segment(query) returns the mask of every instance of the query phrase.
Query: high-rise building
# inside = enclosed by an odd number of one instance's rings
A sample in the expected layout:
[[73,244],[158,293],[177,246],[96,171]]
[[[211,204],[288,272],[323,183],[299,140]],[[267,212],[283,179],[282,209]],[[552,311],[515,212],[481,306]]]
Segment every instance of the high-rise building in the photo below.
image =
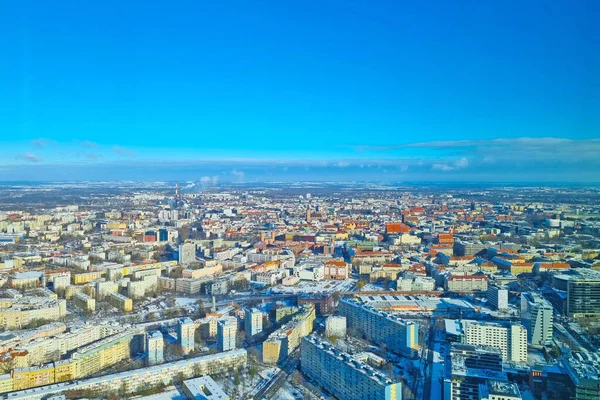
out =
[[179,255],[178,260],[179,264],[188,264],[194,262],[196,259],[196,245],[193,243],[184,243],[179,245],[178,250]]
[[591,269],[578,268],[570,270],[570,274],[562,274],[553,278],[553,286],[558,280],[562,283],[566,283],[564,289],[562,286],[557,288],[567,291],[567,313],[570,317],[574,317],[580,315],[596,316],[600,315],[600,271],[591,270]]
[[350,400],[370,399],[385,400],[400,400],[402,396],[402,384],[391,380],[384,374],[350,355],[339,350],[329,343],[313,335],[303,337],[301,344],[301,371],[314,380],[321,386],[338,398]]
[[147,363],[149,366],[164,363],[164,342],[162,333],[159,331],[154,331],[152,332],[148,332],[146,336],[146,343]]
[[343,299],[339,301],[339,313],[347,319],[347,328],[354,331],[359,335],[363,336],[376,343],[385,345],[392,351],[411,357],[415,357],[419,348],[418,337],[418,325],[412,321],[402,319],[395,315],[384,312],[362,303],[355,299]]
[[256,307],[251,309],[245,309],[245,319],[244,321],[246,338],[250,339],[261,332],[263,328],[262,324],[263,320],[263,315]]
[[217,344],[218,350],[222,352],[232,350],[236,348],[237,321],[235,318],[229,318],[220,319],[217,326]]
[[471,320],[446,320],[446,333],[448,337],[452,337],[463,343],[473,345],[482,345],[492,347],[500,350],[502,354],[503,359],[513,362],[520,363],[527,361],[527,330],[520,324],[482,322]]
[[564,366],[566,366],[568,375],[572,382],[574,390],[571,394],[575,396],[571,398],[578,400],[595,400],[600,399],[600,363],[598,360],[598,355],[594,353],[590,353],[586,351],[575,353],[568,352],[563,355]]
[[502,356],[498,353],[497,349],[486,346],[459,344],[452,344],[446,364],[443,388],[443,396],[444,400],[480,400],[482,394],[487,393],[481,388],[489,381],[509,383],[506,373],[503,371]]
[[529,343],[535,346],[543,346],[552,345],[553,337],[553,308],[551,304],[537,293],[527,292],[523,292],[521,298],[521,316],[523,325],[527,328]]
[[311,304],[304,304],[297,313],[293,316],[291,320],[270,334],[268,338],[263,343],[262,349],[263,362],[269,364],[274,364],[285,360],[287,356],[300,346],[301,338],[308,335],[313,331],[315,318],[316,318],[315,307]]
[[488,304],[493,307],[497,310],[508,310],[508,289],[491,285],[493,286],[488,286],[487,295]]
[[178,342],[183,352],[188,353],[194,350],[195,346],[195,330],[196,328],[194,322],[189,318],[182,318],[178,320],[177,329],[178,338]]

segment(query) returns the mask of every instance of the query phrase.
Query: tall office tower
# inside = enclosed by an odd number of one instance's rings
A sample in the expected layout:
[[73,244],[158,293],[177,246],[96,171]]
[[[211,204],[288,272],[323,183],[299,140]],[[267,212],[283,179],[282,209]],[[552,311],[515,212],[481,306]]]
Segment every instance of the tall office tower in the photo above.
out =
[[146,343],[147,363],[149,366],[164,363],[164,342],[162,333],[159,331],[155,331],[153,332],[148,332],[146,336]]
[[386,375],[348,354],[341,351],[328,342],[312,335],[303,338],[301,342],[301,364],[302,372],[314,380],[337,398],[351,400],[369,399],[386,400],[400,400],[402,396],[402,382],[394,382]]
[[597,271],[585,268],[577,268],[570,270],[568,274],[553,275],[552,285],[556,288],[567,292],[566,312],[569,317],[574,317],[579,314],[596,317],[600,315],[600,271]]
[[178,260],[179,264],[188,264],[194,262],[196,259],[196,245],[193,243],[184,243],[179,245],[178,250],[179,255]]
[[235,318],[227,318],[219,320],[217,327],[217,344],[218,350],[222,352],[232,350],[236,348],[237,321]]
[[178,320],[177,330],[178,336],[178,342],[183,352],[188,353],[194,350],[195,346],[195,325],[193,321],[189,318],[182,318]]
[[262,332],[263,326],[262,327],[263,317],[262,312],[255,308],[250,309],[245,309],[245,330],[246,338],[250,339],[254,336]]
[[508,290],[505,288],[501,288],[493,285],[488,287],[487,296],[488,303],[492,306],[497,310],[508,310]]
[[418,339],[418,325],[414,322],[402,319],[395,315],[381,311],[360,302],[354,299],[343,299],[339,301],[339,311],[340,315],[346,317],[348,330],[354,330],[360,335],[366,336],[372,341],[378,344],[384,344],[391,350],[409,357],[415,357],[419,348]]
[[521,316],[523,325],[527,328],[529,343],[535,346],[541,346],[552,345],[553,337],[553,308],[551,304],[537,293],[529,292],[523,292],[521,298]]

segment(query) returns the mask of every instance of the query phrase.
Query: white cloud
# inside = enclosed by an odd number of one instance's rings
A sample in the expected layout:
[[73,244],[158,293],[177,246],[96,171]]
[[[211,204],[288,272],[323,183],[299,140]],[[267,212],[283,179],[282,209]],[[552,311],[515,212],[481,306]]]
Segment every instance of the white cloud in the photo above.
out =
[[120,146],[116,145],[114,146],[113,147],[113,151],[119,155],[126,157],[132,158],[135,157],[135,152],[124,148]]
[[241,180],[243,180],[245,175],[246,174],[242,171],[235,169],[234,168],[231,172],[231,174],[235,177],[236,177]]
[[204,185],[215,185],[218,183],[219,177],[217,176],[203,176],[200,178],[200,182]]
[[43,160],[42,159],[42,158],[36,154],[30,153],[31,152],[26,152],[19,158],[23,158],[26,162],[27,161],[34,163],[38,163]]

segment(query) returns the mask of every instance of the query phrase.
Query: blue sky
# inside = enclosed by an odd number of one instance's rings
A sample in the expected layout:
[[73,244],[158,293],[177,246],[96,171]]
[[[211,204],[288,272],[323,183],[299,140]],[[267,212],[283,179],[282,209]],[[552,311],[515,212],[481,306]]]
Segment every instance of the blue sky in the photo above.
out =
[[391,180],[546,181],[600,182],[600,26],[600,3],[593,0],[571,1],[335,1],[111,1],[95,2],[65,1],[45,2],[24,0],[4,5],[0,18],[0,152],[0,180],[108,179],[263,180]]

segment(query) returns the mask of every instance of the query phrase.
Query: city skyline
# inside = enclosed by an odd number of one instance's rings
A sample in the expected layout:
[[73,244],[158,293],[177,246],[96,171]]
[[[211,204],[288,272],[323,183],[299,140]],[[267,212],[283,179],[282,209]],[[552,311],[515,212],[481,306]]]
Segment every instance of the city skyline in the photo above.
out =
[[183,180],[218,182],[319,180],[358,181],[574,182],[595,183],[600,182],[599,100],[593,89],[599,87],[597,30],[593,24],[599,8],[595,2],[544,2],[485,4],[469,1],[456,6],[437,1],[435,6],[381,2],[376,8],[364,2],[281,4],[199,4],[191,2],[170,7],[137,3],[76,6],[67,0],[48,6],[24,2],[8,6],[0,21],[7,39],[6,54],[10,62],[0,66],[3,75],[0,120],[0,147],[4,149],[0,170],[3,180]]

